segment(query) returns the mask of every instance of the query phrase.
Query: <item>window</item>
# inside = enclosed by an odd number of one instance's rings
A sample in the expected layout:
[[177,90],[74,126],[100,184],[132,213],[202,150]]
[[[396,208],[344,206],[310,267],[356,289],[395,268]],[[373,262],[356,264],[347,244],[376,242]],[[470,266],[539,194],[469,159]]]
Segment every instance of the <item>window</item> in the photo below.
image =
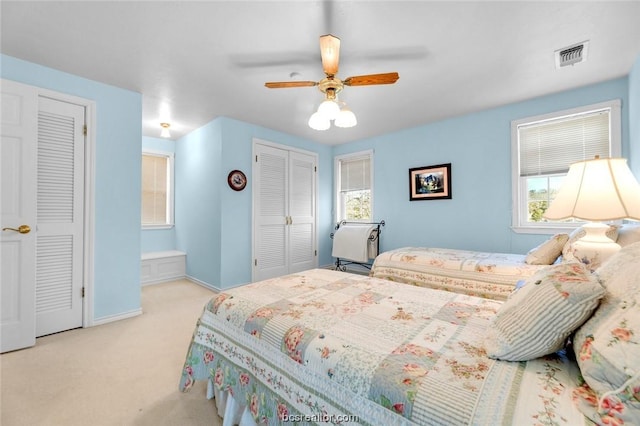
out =
[[541,217],[556,195],[571,164],[575,162],[593,158],[597,155],[602,158],[617,157],[621,154],[620,100],[612,101],[537,117],[532,117],[512,122],[513,196],[513,213],[512,224],[515,232],[551,233],[575,227],[571,220],[559,221],[549,221]]
[[156,228],[169,227],[173,226],[173,154],[157,152],[145,151],[142,155],[142,224],[143,228]]
[[373,213],[372,209],[373,203],[372,197],[373,167],[373,151],[366,151],[335,157],[336,186],[337,204],[336,218],[338,222],[343,220],[350,221],[357,221],[370,222],[373,218]]

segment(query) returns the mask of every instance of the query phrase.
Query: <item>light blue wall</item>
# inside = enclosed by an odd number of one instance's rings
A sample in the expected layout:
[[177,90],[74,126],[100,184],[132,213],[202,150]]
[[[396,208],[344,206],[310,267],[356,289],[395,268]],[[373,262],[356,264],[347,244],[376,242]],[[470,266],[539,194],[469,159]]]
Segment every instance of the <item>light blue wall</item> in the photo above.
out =
[[636,177],[640,180],[640,55],[639,55],[629,75],[629,127],[630,141],[629,164]]
[[1,74],[3,78],[92,100],[96,104],[95,182],[94,255],[94,320],[134,311],[140,308],[140,191],[142,120],[142,96],[137,93],[82,78],[8,56],[1,55]]
[[[175,250],[176,246],[175,226],[168,229],[141,229],[141,249],[142,253],[149,252]],[[142,136],[142,149],[175,154],[175,141],[167,139],[148,137]]]
[[[332,172],[332,162],[331,147],[319,144],[269,129],[227,118],[221,117],[176,142],[176,229],[177,249],[187,252],[187,275],[215,288],[227,288],[251,281],[252,155],[253,138],[260,139],[318,153],[319,206],[327,206],[320,209],[318,217],[319,265],[331,263],[330,251]],[[227,174],[234,169],[242,170],[246,174],[248,181],[247,187],[241,192],[232,191],[227,184]]]
[[[511,231],[511,147],[510,124],[512,120],[595,103],[618,98],[622,99],[623,155],[629,157],[629,115],[627,77],[599,84],[450,119],[336,147],[332,154],[337,155],[374,148],[374,219],[387,221],[381,237],[381,250],[387,250],[404,246],[430,246],[501,252],[524,253],[548,237],[544,235],[517,234]],[[409,168],[432,165],[452,162],[452,200],[409,201]]]
[[[176,142],[176,213],[175,246],[167,235],[142,238],[140,230],[140,171],[142,143],[155,145],[154,138],[141,138],[142,102],[140,94],[85,79],[1,54],[0,75],[4,78],[92,100],[96,102],[95,227],[94,313],[96,320],[140,309],[140,252],[176,248],[187,252],[187,274],[216,288],[228,288],[251,280],[251,149],[253,137],[319,153],[319,227],[319,265],[332,264],[330,235],[333,225],[333,156],[371,148],[375,149],[375,219],[387,221],[381,241],[383,251],[410,244],[524,253],[547,236],[515,234],[510,229],[511,211],[510,120],[617,98],[622,99],[623,135],[623,155],[629,159],[636,176],[640,175],[640,56],[628,77],[592,86],[401,131],[345,145],[330,147],[236,120],[221,117]],[[408,169],[413,167],[452,162],[452,200],[408,202]],[[232,169],[244,170],[249,180],[248,188],[239,193],[227,188],[226,175]]]
[[221,134],[221,122],[213,121],[180,139],[176,142],[175,184],[176,194],[175,198],[176,248],[187,253],[187,275],[213,287],[219,286],[220,280],[221,250],[220,237],[221,209],[220,194],[222,187],[219,182],[222,178],[220,159],[222,147]]

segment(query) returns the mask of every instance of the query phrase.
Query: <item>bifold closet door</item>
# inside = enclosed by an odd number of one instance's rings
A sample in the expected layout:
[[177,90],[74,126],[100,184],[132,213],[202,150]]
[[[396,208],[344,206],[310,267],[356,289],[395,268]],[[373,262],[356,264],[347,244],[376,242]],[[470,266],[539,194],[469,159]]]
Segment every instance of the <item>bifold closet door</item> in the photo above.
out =
[[316,161],[315,156],[261,144],[256,144],[254,148],[255,158],[253,183],[254,217],[254,239],[253,280],[257,281],[309,269],[316,266],[316,191]]
[[291,152],[289,156],[289,223],[288,227],[289,233],[288,237],[289,245],[289,273],[298,272],[316,267],[316,222],[315,214],[316,210],[316,199],[315,195],[316,181],[316,171],[315,157],[297,152]]
[[287,226],[288,204],[288,152],[283,150],[263,145],[257,145],[255,150],[256,156],[254,169],[256,174],[253,180],[254,204],[254,281],[257,281],[277,276],[288,274]]

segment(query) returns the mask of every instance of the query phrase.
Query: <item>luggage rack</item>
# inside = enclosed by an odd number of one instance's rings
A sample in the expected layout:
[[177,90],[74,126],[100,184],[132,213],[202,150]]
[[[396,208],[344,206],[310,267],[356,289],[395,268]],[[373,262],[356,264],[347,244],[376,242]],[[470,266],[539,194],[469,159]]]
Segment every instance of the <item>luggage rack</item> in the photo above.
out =
[[[385,226],[385,221],[383,220],[379,222],[349,222],[342,220],[336,224],[335,228],[336,232],[342,225],[348,224],[371,225],[376,225],[376,228],[373,228],[368,238],[369,243],[375,242],[376,254],[379,254],[379,247],[381,227]],[[360,262],[343,259],[336,257],[335,270],[346,272],[348,265],[356,265],[361,266],[371,271],[372,263],[364,262]],[[333,231],[330,235],[331,239],[334,239],[335,234]]]

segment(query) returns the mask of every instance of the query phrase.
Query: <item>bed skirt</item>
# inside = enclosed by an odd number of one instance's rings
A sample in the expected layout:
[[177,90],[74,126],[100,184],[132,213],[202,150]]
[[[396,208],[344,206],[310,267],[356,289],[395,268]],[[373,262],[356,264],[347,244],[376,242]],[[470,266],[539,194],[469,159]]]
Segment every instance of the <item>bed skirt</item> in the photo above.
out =
[[215,403],[218,411],[218,414],[223,420],[222,426],[231,426],[235,425],[244,426],[257,426],[248,408],[245,404],[240,404],[233,396],[230,391],[225,391],[217,388],[213,383],[213,379],[209,379],[207,389],[207,399],[215,399]]

